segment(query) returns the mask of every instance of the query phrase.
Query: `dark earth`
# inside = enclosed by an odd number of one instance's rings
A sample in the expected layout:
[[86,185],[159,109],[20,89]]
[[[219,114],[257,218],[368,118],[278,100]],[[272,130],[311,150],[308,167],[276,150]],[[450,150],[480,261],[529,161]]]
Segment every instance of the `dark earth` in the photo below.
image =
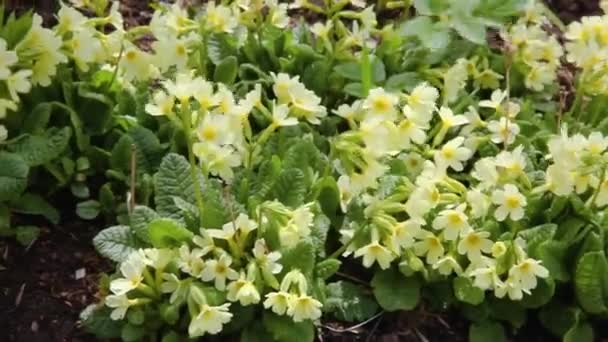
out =
[[[79,314],[89,303],[97,301],[97,284],[103,272],[112,272],[112,265],[97,254],[90,242],[101,224],[64,219],[64,223],[56,227],[42,227],[40,238],[27,249],[13,241],[0,240],[0,341],[38,342],[71,341],[96,341],[94,337],[87,334],[80,329]],[[319,339],[323,341],[380,341],[384,342],[403,341],[468,341],[468,323],[454,312],[432,313],[425,310],[424,306],[411,312],[385,313],[362,325],[339,322],[324,322]],[[546,0],[548,4],[566,24],[585,15],[599,14],[598,0]],[[121,10],[129,27],[147,22],[152,15],[148,0],[123,0],[121,4]],[[46,22],[52,22],[57,3],[53,0],[6,0],[5,4],[9,10],[28,10],[33,8],[44,17]],[[532,320],[511,339],[518,341],[555,341],[540,326],[538,322]],[[599,336],[608,336],[604,323],[597,322]],[[65,212],[74,212],[74,208],[70,206],[61,209]],[[599,337],[603,342],[608,339]]]

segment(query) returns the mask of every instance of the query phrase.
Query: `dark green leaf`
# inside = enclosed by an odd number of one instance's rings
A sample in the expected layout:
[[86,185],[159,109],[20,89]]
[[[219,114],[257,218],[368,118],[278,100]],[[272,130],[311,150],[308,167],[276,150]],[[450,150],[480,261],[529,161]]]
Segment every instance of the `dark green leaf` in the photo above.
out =
[[469,342],[486,342],[490,341],[495,342],[507,342],[505,335],[503,326],[499,323],[490,321],[484,321],[486,322],[472,324],[469,331]]
[[375,297],[381,307],[387,311],[410,310],[416,307],[419,301],[420,295],[420,284],[419,280],[413,277],[407,278],[397,271],[392,269],[377,272],[373,278],[371,283]]
[[216,67],[214,74],[214,78],[215,82],[223,83],[227,85],[233,84],[236,78],[238,69],[238,65],[237,58],[233,56],[228,56],[221,61]]
[[12,210],[19,213],[33,215],[41,215],[54,224],[59,224],[60,215],[58,211],[49,203],[43,198],[39,195],[30,193],[26,193],[17,200],[11,203]]
[[269,311],[265,311],[263,317],[263,324],[267,331],[273,336],[275,341],[280,342],[292,342],[296,340],[299,342],[313,342],[315,335],[315,331],[313,323],[310,321],[306,321],[297,323],[293,321],[293,319],[287,316],[279,316]]

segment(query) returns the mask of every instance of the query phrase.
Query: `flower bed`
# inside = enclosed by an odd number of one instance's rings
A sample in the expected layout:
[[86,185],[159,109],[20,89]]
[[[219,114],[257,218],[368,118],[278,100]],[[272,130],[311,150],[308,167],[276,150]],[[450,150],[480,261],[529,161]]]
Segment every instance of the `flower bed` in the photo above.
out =
[[69,213],[56,210],[51,198],[77,198],[76,215],[112,225],[98,232],[92,242],[101,255],[116,263],[116,270],[100,283],[99,301],[82,311],[83,328],[101,338],[178,340],[213,335],[279,341],[312,340],[331,321],[373,324],[383,316],[405,311],[448,312],[470,320],[469,340],[507,339],[524,326],[528,316],[559,339],[582,341],[594,339],[593,321],[607,313],[608,286],[604,210],[608,202],[606,117],[608,20],[605,16],[585,17],[566,26],[541,3],[517,0],[462,3],[423,1],[383,2],[371,7],[357,1],[278,3],[274,1],[250,1],[190,7],[159,6],[149,24],[126,29],[117,3],[86,2],[81,10],[62,4],[54,27],[44,28],[39,15],[3,16],[0,37],[0,75],[3,85],[0,101],[0,232],[28,247],[39,237],[40,227],[22,224],[24,215],[39,215],[55,226]]

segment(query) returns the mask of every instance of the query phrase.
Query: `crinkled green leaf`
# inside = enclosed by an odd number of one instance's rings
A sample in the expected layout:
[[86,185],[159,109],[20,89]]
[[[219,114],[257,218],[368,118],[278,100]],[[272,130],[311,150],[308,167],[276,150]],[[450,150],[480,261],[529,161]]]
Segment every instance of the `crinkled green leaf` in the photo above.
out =
[[327,285],[326,290],[326,297],[324,310],[330,313],[339,320],[351,322],[363,321],[373,316],[378,310],[378,306],[374,299],[366,293],[365,289],[358,285],[343,281],[338,281]]
[[61,155],[68,145],[71,134],[71,130],[68,126],[61,129],[51,128],[46,131],[44,135],[33,135],[27,134],[22,136],[16,143],[9,145],[11,151],[18,154],[27,162],[29,166],[38,166],[49,162]]
[[274,197],[284,204],[295,208],[303,204],[309,187],[307,186],[304,173],[300,169],[292,168],[283,170],[278,177],[273,189]]
[[315,276],[323,279],[327,279],[334,275],[339,269],[342,264],[340,260],[333,258],[329,258],[318,263],[315,267]]
[[112,226],[101,231],[93,238],[93,244],[98,252],[105,257],[116,262],[123,262],[128,256],[128,255],[135,251],[142,246],[140,242],[131,231],[130,227],[126,226]]
[[170,153],[163,158],[158,172],[155,177],[155,200],[156,210],[160,216],[178,220],[182,219],[181,211],[175,204],[174,197],[179,197],[190,203],[195,204],[194,188],[190,170],[190,165],[184,157],[174,153]]
[[18,198],[25,189],[27,185],[27,179],[29,172],[29,167],[25,160],[21,156],[17,154],[0,151],[0,171],[0,201],[13,200]]
[[576,296],[581,307],[587,312],[594,314],[606,313],[608,310],[605,293],[603,294],[605,277],[602,275],[608,271],[608,263],[605,255],[603,251],[585,253],[579,260],[575,268],[574,281],[574,285]]
[[283,272],[284,274],[294,269],[299,269],[307,278],[312,279],[315,263],[315,251],[314,244],[309,240],[300,240],[297,245],[282,252],[282,256],[280,262],[283,266]]

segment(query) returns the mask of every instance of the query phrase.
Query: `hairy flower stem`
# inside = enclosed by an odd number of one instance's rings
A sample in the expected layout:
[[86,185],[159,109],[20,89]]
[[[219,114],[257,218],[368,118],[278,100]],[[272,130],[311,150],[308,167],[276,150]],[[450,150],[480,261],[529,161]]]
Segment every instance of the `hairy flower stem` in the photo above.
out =
[[194,141],[191,132],[192,128],[191,121],[191,113],[188,107],[188,102],[182,103],[181,114],[182,124],[186,138],[186,142],[188,153],[188,158],[190,165],[191,176],[193,183],[195,195],[196,200],[199,212],[199,222],[201,229],[203,226],[203,209],[204,209],[202,193],[200,188],[200,184],[199,179],[197,172],[197,167],[195,158],[193,150]]

